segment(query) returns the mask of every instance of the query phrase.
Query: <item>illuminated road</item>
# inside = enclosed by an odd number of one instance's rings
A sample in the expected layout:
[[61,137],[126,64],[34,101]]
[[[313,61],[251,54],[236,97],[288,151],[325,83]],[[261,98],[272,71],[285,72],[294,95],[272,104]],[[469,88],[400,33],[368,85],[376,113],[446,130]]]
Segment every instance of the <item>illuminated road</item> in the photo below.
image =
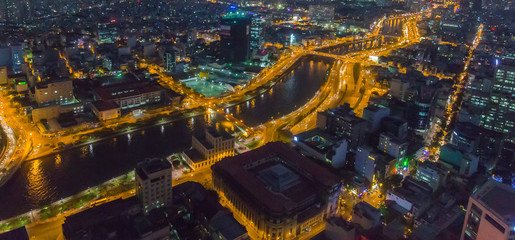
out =
[[[405,47],[411,44],[418,42],[420,37],[417,26],[417,15],[411,15],[403,25],[403,35],[397,43],[375,49],[366,50],[350,53],[340,56],[333,55],[336,60],[332,67],[331,72],[326,82],[309,102],[295,111],[280,118],[271,121],[260,126],[263,131],[262,144],[273,141],[283,140],[280,135],[280,130],[288,131],[292,131],[296,133],[302,132],[313,128],[316,120],[316,112],[323,111],[329,108],[338,106],[344,103],[350,103],[357,115],[360,116],[363,109],[367,106],[369,98],[374,86],[373,79],[367,76],[368,72],[362,72],[361,78],[354,82],[353,75],[353,66],[355,62],[360,62],[362,66],[367,66],[369,61],[369,56],[380,56],[388,54],[392,50]],[[332,55],[325,53],[319,54],[328,57]],[[310,55],[316,53],[309,51]]]
[[433,134],[433,138],[430,151],[431,157],[429,158],[433,161],[437,161],[439,157],[440,153],[440,147],[446,144],[450,137],[448,133],[451,131],[458,116],[463,100],[463,94],[465,90],[465,87],[468,81],[468,68],[470,64],[474,51],[479,43],[481,39],[482,30],[484,29],[482,23],[478,28],[472,46],[470,46],[468,50],[468,54],[464,63],[464,70],[459,76],[453,87],[456,89],[453,93],[449,100],[443,117],[439,124],[434,128],[436,132]]

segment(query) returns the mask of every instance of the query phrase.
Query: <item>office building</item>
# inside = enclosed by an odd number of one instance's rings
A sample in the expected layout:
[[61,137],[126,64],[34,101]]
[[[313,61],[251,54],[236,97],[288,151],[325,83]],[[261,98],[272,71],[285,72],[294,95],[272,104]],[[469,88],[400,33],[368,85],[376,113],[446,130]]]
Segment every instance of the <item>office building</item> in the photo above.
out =
[[118,37],[118,30],[116,26],[115,27],[115,22],[113,19],[111,22],[105,23],[98,23],[97,28],[97,33],[98,43],[101,44],[110,44],[115,43]]
[[400,160],[405,157],[406,157],[406,153],[408,148],[408,142],[400,139],[394,136],[390,133],[382,133],[380,136],[379,142],[377,148],[379,150],[398,160]]
[[250,30],[251,20],[249,16],[242,12],[231,12],[226,15],[222,17],[221,22],[220,32],[221,44],[221,50],[222,56],[224,61],[230,63],[238,63],[248,61],[250,56],[250,41],[251,37]]
[[383,118],[381,122],[380,128],[384,133],[388,133],[397,138],[398,139],[402,140],[406,139],[408,131],[408,122],[404,120],[397,118],[388,116],[388,117]]
[[235,138],[223,130],[219,131],[213,127],[209,127],[204,130],[204,135],[197,134],[192,137],[192,148],[189,150],[182,153],[183,157],[191,168],[194,169],[206,168],[226,157],[234,156],[234,150]]
[[174,50],[172,49],[170,50],[166,50],[164,54],[164,63],[165,71],[167,71],[169,73],[175,73],[176,65],[176,54]]
[[410,108],[409,121],[409,126],[415,130],[415,132],[421,133],[425,133],[429,128],[430,121],[431,115],[431,106],[433,99],[434,94],[434,90],[430,87],[424,85],[419,88],[418,93],[413,104],[412,104]]
[[36,101],[39,105],[46,104],[65,104],[70,103],[74,101],[73,84],[72,80],[68,79],[58,79],[50,81],[42,82],[37,83],[35,87],[34,96]]
[[448,172],[439,164],[435,162],[427,161],[425,161],[418,166],[416,176],[416,180],[427,183],[431,188],[435,191],[441,186],[445,184],[446,179],[447,175]]
[[264,146],[233,157],[226,158],[212,166],[213,184],[215,190],[219,193],[221,200],[234,214],[237,220],[246,226],[249,231],[249,236],[254,239],[301,239],[310,231],[322,230],[325,220],[337,213],[337,205],[339,197],[340,182],[337,176],[326,168],[312,160],[305,157],[283,142],[271,142]]
[[504,138],[502,133],[480,127],[468,122],[458,122],[452,134],[450,142],[460,150],[466,153],[475,154],[483,158],[496,158],[499,154],[502,148]]
[[487,129],[490,129],[502,133],[513,133],[515,129],[515,118],[513,118],[515,111],[515,97],[513,93],[515,90],[515,64],[509,64],[505,63],[498,66],[495,72],[493,85],[491,90],[489,102],[485,108],[480,121],[480,125]]
[[393,98],[403,101],[406,101],[406,97],[408,89],[410,88],[410,84],[408,80],[404,79],[397,78],[393,78],[390,82],[389,92]]
[[14,45],[10,47],[11,51],[11,59],[12,63],[11,64],[13,72],[17,73],[21,72],[22,64],[23,62],[24,64],[24,52],[21,46],[19,45]]
[[256,50],[258,51],[262,49],[265,42],[264,37],[264,28],[266,20],[265,20],[263,15],[253,15],[250,30],[251,34],[250,45],[251,50]]
[[164,159],[153,158],[155,159],[146,159],[138,164],[135,171],[136,179],[136,195],[142,204],[144,213],[148,213],[150,210],[171,204],[172,200],[172,167],[171,163]]
[[355,169],[357,173],[366,178],[369,182],[373,182],[374,178],[375,170],[376,159],[380,158],[379,157],[379,156],[373,148],[369,146],[359,146],[357,148],[355,160]]
[[471,195],[468,202],[466,214],[460,240],[510,240],[515,239],[515,190],[510,186],[489,179],[481,188]]
[[316,126],[335,136],[338,139],[343,139],[347,140],[348,144],[348,149],[354,150],[355,148],[363,143],[367,126],[367,122],[361,118],[358,117],[353,114],[352,110],[348,104],[346,104],[339,107],[329,109],[323,112],[318,112]]
[[380,126],[382,119],[390,115],[390,109],[381,105],[375,104],[371,104],[366,107],[363,111],[363,117],[362,117],[366,122],[367,120],[367,128],[369,132],[374,132],[378,130]]
[[450,171],[454,173],[458,174],[462,176],[469,177],[477,171],[479,161],[479,157],[476,155],[468,153],[461,151],[455,146],[450,144],[447,144],[443,146],[442,145],[439,161],[442,164]]
[[304,132],[294,136],[294,140],[293,142],[296,146],[300,148],[302,152],[312,157],[331,164],[334,168],[340,168],[344,167],[346,159],[347,151],[347,141],[342,139],[343,140],[337,140],[331,135],[321,130],[322,129],[315,128],[315,129]]

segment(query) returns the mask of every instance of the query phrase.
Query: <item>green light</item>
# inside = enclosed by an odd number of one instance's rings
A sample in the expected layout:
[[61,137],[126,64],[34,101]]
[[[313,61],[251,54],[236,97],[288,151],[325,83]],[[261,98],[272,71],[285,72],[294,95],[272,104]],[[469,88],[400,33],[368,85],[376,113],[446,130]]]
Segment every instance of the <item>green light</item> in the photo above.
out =
[[25,85],[27,83],[25,82],[19,82],[18,85]]
[[403,160],[403,166],[406,167],[408,166],[408,158],[405,158],[404,162]]

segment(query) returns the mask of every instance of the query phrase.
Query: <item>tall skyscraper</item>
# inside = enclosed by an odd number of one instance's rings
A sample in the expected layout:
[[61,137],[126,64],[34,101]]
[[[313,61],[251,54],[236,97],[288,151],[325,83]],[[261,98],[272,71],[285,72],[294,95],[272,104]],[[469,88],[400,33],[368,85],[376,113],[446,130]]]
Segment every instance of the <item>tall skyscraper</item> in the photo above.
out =
[[411,110],[409,114],[409,124],[416,132],[423,133],[429,129],[430,119],[431,106],[433,99],[434,94],[434,90],[427,86],[421,86],[418,91],[418,94],[414,102],[411,107]]
[[172,49],[167,49],[164,54],[164,58],[165,68],[167,72],[171,73],[175,72],[176,66],[176,54],[174,50]]
[[167,160],[154,158],[156,159],[146,159],[142,162],[139,163],[135,171],[136,179],[136,195],[140,200],[143,205],[143,210],[147,214],[150,210],[164,206],[172,202],[172,174],[171,172],[172,168],[171,164]]
[[490,99],[481,117],[480,125],[487,129],[489,129],[503,133],[512,133],[515,129],[515,96],[513,93],[515,90],[515,64],[511,63],[503,63],[495,70],[494,80],[490,94]]
[[234,63],[243,62],[248,60],[250,56],[250,41],[251,37],[250,30],[251,18],[244,13],[240,12],[231,12],[221,18],[221,24],[220,34],[221,42],[221,46],[222,56],[225,62]]
[[260,50],[264,43],[264,38],[263,33],[264,35],[264,29],[265,21],[263,17],[263,15],[254,15],[252,18],[251,26],[250,30],[251,34],[251,37],[250,46],[252,50]]
[[510,240],[515,239],[515,190],[508,185],[497,182],[493,180],[490,180],[470,197],[460,240]]
[[16,73],[21,71],[21,66],[24,61],[24,52],[21,46],[19,45],[13,45],[15,46],[11,46],[11,52],[12,68],[15,73],[16,71]]

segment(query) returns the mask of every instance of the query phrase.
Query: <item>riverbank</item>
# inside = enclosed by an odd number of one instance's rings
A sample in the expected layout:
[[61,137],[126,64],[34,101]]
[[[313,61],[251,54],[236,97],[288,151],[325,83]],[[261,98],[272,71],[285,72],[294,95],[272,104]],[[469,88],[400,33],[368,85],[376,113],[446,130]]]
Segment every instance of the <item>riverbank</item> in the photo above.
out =
[[72,196],[65,198],[43,207],[5,220],[0,221],[0,233],[12,230],[33,223],[43,223],[57,217],[68,216],[80,211],[82,211],[97,204],[117,199],[121,197],[129,197],[134,195],[135,183],[134,176],[134,171],[130,172],[99,185],[85,190]]

